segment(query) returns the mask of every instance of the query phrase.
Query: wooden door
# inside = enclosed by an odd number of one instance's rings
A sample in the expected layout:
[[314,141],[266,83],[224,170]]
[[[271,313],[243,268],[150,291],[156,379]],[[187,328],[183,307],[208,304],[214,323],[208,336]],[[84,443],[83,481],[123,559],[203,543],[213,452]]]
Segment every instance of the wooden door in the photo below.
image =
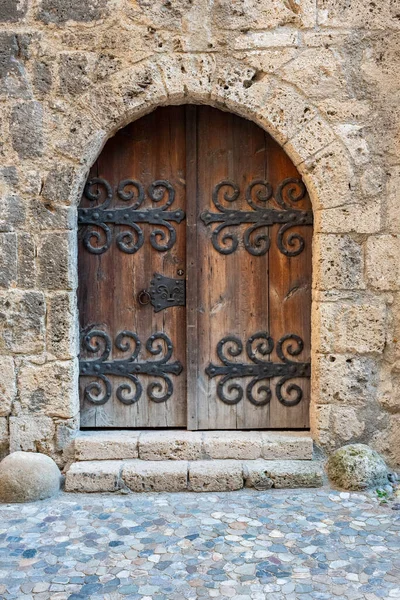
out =
[[186,427],[194,429],[308,428],[309,397],[312,211],[308,195],[296,169],[281,148],[255,123],[209,107],[163,107],[125,128],[107,143],[97,163],[93,165],[79,211],[79,299],[81,335],[80,383],[83,427]]

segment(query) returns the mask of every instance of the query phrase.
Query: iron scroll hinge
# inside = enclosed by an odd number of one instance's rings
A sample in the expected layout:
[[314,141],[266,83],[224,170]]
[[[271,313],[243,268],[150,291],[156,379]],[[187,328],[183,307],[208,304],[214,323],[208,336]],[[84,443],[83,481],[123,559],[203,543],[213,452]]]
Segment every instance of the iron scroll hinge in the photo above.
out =
[[[291,229],[313,225],[313,214],[311,210],[300,210],[295,205],[306,198],[306,189],[304,184],[300,179],[292,178],[287,178],[278,185],[274,192],[271,184],[264,180],[258,179],[251,182],[246,189],[245,198],[247,205],[246,210],[239,210],[230,207],[239,199],[241,191],[237,184],[229,180],[223,180],[215,186],[212,195],[212,201],[218,212],[204,211],[200,216],[205,226],[218,225],[212,229],[211,238],[212,245],[220,254],[227,255],[234,253],[241,242],[247,251],[254,256],[264,256],[270,249],[271,241],[269,227],[279,225],[276,237],[276,243],[280,252],[288,257],[293,257],[299,255],[305,247],[305,241],[302,234]],[[245,226],[243,234],[239,233],[241,226]]]
[[244,395],[243,386],[235,380],[246,377],[251,379],[246,388],[246,397],[254,406],[263,406],[270,403],[272,396],[272,392],[269,380],[273,378],[279,378],[275,387],[275,393],[278,401],[287,408],[299,404],[303,397],[303,391],[300,386],[292,381],[287,386],[286,383],[297,378],[311,378],[311,362],[302,362],[290,359],[301,354],[304,348],[303,340],[297,335],[292,333],[282,336],[276,344],[276,353],[281,362],[273,362],[270,357],[274,347],[274,342],[267,332],[258,332],[247,340],[245,347],[247,356],[250,362],[236,362],[230,358],[239,357],[243,351],[243,342],[235,336],[226,336],[217,343],[217,355],[222,365],[210,363],[204,371],[210,378],[221,377],[217,384],[217,394],[219,399],[226,404],[232,405],[240,402]]
[[[111,399],[113,386],[111,381],[111,377],[117,377],[119,381],[116,386],[115,394],[119,401],[126,405],[130,405],[139,401],[143,392],[143,386],[139,376],[147,376],[149,380],[147,387],[147,395],[150,400],[157,403],[166,402],[173,393],[173,385],[170,375],[179,376],[184,368],[179,360],[171,361],[174,349],[171,339],[164,332],[157,332],[150,336],[146,342],[145,349],[152,358],[145,360],[140,360],[142,344],[137,333],[126,330],[120,331],[113,342],[117,352],[125,354],[124,358],[110,358],[113,346],[111,337],[106,331],[92,329],[87,332],[82,332],[82,349],[85,355],[79,359],[80,376],[90,381],[84,386],[83,395],[85,400],[95,405],[104,405]],[[91,353],[96,358],[89,358]]]

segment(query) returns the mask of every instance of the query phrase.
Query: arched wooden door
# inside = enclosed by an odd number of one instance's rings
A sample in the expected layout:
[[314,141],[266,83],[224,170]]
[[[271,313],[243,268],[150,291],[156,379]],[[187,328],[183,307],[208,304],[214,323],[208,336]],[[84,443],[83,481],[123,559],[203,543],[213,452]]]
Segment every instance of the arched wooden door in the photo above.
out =
[[308,195],[296,168],[278,144],[254,123],[207,106],[180,106],[161,108],[119,131],[106,145],[90,173],[79,209],[79,284],[78,295],[81,336],[80,373],[81,421],[83,427],[185,427],[192,429],[308,428],[309,414],[312,212]]

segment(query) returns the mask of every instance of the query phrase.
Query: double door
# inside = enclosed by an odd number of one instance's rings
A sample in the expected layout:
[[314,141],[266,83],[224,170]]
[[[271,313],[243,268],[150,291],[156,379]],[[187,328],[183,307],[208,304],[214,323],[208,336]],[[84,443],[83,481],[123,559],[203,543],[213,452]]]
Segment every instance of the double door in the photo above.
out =
[[207,106],[182,106],[161,108],[119,131],[106,145],[90,173],[78,211],[79,229],[79,280],[78,297],[81,337],[80,368],[81,425],[85,427],[224,429],[308,428],[309,414],[311,270],[312,213],[309,198],[296,168],[273,139],[254,123]]

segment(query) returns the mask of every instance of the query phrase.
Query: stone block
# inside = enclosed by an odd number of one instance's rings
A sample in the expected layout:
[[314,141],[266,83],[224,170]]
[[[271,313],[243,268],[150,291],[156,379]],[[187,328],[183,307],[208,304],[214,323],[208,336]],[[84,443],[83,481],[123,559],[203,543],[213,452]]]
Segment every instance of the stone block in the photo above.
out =
[[348,149],[350,154],[356,165],[370,164],[370,154],[367,142],[365,138],[362,126],[353,124],[346,123],[344,124],[340,124],[335,127],[335,130],[339,136],[343,141]]
[[24,415],[16,417],[10,417],[9,421],[10,433],[10,452],[20,451],[40,451],[51,446],[55,435],[55,426],[53,421],[50,417],[44,416]]
[[256,431],[251,432],[239,431],[205,431],[203,441],[204,452],[207,457],[214,459],[255,459],[261,456],[261,433]]
[[51,231],[65,229],[73,229],[75,226],[77,218],[75,207],[67,207],[58,205],[49,200],[37,199],[32,199],[28,205],[29,228],[31,232],[40,232],[46,230]]
[[214,56],[204,53],[190,55],[178,54],[173,57],[170,55],[161,55],[159,61],[159,65],[162,71],[169,100],[173,102],[176,98],[179,102],[183,97],[187,96],[190,101],[206,102],[210,95],[211,91],[211,84],[216,65]]
[[79,342],[78,319],[75,294],[66,292],[59,292],[51,294],[47,298],[47,315],[46,344],[48,352],[55,358],[65,360],[73,358],[77,356],[79,352]]
[[121,479],[120,477],[123,465],[122,461],[106,460],[102,461],[92,461],[76,462],[72,464],[66,472],[65,485],[66,492],[81,492],[85,493],[96,492],[113,492],[121,489]]
[[243,462],[243,470],[247,485],[255,484],[262,485],[263,481],[265,486],[272,482],[270,487],[279,488],[318,487],[323,484],[323,471],[322,467],[318,462],[289,460],[265,461],[260,460],[252,462]]
[[0,417],[0,461],[9,453],[9,434],[8,417]]
[[86,54],[74,52],[61,55],[59,71],[60,83],[60,91],[62,94],[66,93],[74,96],[81,94],[87,90],[91,82],[89,76],[90,67],[89,66]]
[[57,165],[51,168],[45,179],[42,192],[42,197],[52,203],[52,205],[56,204],[69,204],[71,197],[71,190],[76,191],[73,185],[76,174],[74,167],[68,165],[64,165]]
[[389,419],[385,419],[387,425],[380,431],[375,432],[370,443],[378,452],[382,453],[387,463],[396,469],[400,463],[400,446],[399,442],[400,436],[400,415],[396,414],[392,414]]
[[313,317],[314,333],[315,344],[314,351],[324,353],[357,353],[361,354],[372,353],[382,353],[385,345],[387,312],[385,305],[366,302],[362,303],[357,298],[353,305],[347,301],[331,302],[322,302],[317,304]]
[[374,359],[367,357],[354,356],[354,354],[341,355],[337,354],[320,355],[316,354],[313,359],[313,367],[314,397],[318,398],[318,404],[344,405],[356,407],[362,407],[377,397],[378,375],[378,367]]
[[16,379],[14,361],[12,356],[0,356],[0,416],[7,416],[10,414],[16,394]]
[[[13,33],[5,32],[0,32],[0,96],[8,98],[29,99],[31,94],[25,70],[21,61],[22,55],[22,35],[17,36]],[[0,16],[2,7],[0,5]]]
[[80,0],[42,0],[39,7],[38,14],[38,19],[47,24],[50,23],[62,24],[68,21],[85,22],[96,21],[107,15],[109,11],[109,0],[89,0],[83,4]]
[[247,461],[243,463],[243,474],[245,487],[254,488],[258,490],[263,490],[272,489],[274,482],[270,477],[265,464],[265,460],[254,460],[252,461]]
[[147,492],[151,491],[158,492],[177,492],[187,490],[188,484],[188,463],[185,461],[151,461],[131,460],[124,463],[122,474],[123,483],[132,491],[137,492]]
[[241,462],[233,460],[202,460],[189,463],[189,489],[196,492],[215,491],[213,492],[237,490],[243,488],[243,481],[242,466]]
[[230,33],[228,40],[235,50],[257,50],[265,48],[269,48],[297,46],[299,42],[298,32],[294,30],[282,30],[277,29],[273,30],[260,32],[256,31],[239,32]]
[[42,234],[38,247],[38,286],[51,290],[70,290],[75,287],[77,275],[75,266],[76,246],[76,236],[72,233],[67,232],[65,233],[50,233]]
[[318,0],[318,24],[323,27],[337,28],[338,27],[352,28],[387,29],[399,28],[398,9],[398,5],[391,0],[383,0],[366,4],[362,2],[352,2],[350,3],[346,0]]
[[328,290],[333,289],[365,289],[364,274],[364,253],[362,244],[354,240],[350,235],[332,235],[320,234],[315,236],[313,251],[317,257],[317,265],[316,272],[314,276],[314,286],[318,289]]
[[38,102],[25,102],[13,106],[11,118],[11,130],[12,144],[20,159],[33,159],[39,157],[43,154],[43,106]]
[[256,0],[235,1],[227,0],[218,0],[212,4],[212,16],[213,24],[218,33],[223,29],[235,30],[258,29],[266,30],[288,25],[293,28],[314,27],[316,18],[315,0],[302,0],[298,2],[281,2],[278,0],[271,0],[265,3],[261,3]]
[[311,460],[313,457],[313,441],[311,436],[308,432],[304,433],[298,432],[291,432],[277,433],[269,431],[270,432],[261,432],[262,448],[261,457],[268,460]]
[[138,444],[139,432],[119,430],[120,431],[82,431],[74,440],[74,456],[77,461],[89,461],[111,459],[109,460],[134,459],[138,457]]
[[314,213],[315,222],[314,227],[314,232],[327,233],[351,233],[362,234],[375,233],[381,230],[381,214],[382,208],[381,197],[376,197],[360,202],[356,202],[340,207],[334,207],[327,210],[322,210]]
[[41,61],[37,60],[34,65],[33,76],[33,85],[35,89],[36,93],[39,97],[46,97],[50,93],[52,86],[53,78],[51,69],[49,65],[45,61]]
[[335,49],[318,47],[305,49],[300,55],[290,62],[280,70],[280,76],[286,81],[294,85],[303,92],[306,97],[315,99],[336,98],[348,98],[347,85],[344,61]]
[[21,413],[29,413],[33,416],[37,413],[60,418],[72,418],[79,412],[78,385],[78,362],[71,360],[47,363],[40,365],[25,363],[21,365],[18,375],[19,401]]
[[[123,122],[129,122],[148,112],[150,106],[156,106],[167,103],[167,93],[158,64],[155,60],[148,60],[132,67],[128,70],[124,70],[114,76],[110,82],[97,87],[97,94],[83,94],[80,101],[86,112],[90,111],[96,120],[98,127],[108,131],[118,129]],[[117,95],[115,89],[119,90]]]
[[79,432],[79,415],[77,415],[73,418],[69,419],[63,419],[56,422],[56,427],[55,446],[57,451],[64,453],[67,462],[71,462],[74,460],[73,451],[73,441]]
[[372,287],[379,290],[387,290],[394,291],[400,289],[400,235],[382,235],[378,236],[370,236],[367,241],[366,248],[366,267],[367,279]]
[[342,306],[339,309],[337,316],[334,347],[339,352],[367,353],[372,352],[382,353],[384,348],[386,335],[386,309],[384,305],[366,304]]
[[325,122],[319,115],[307,123],[285,144],[284,149],[288,153],[295,164],[299,164],[325,147],[329,144],[334,141],[335,137],[332,127]]
[[34,241],[34,238],[30,233],[18,232],[17,237],[17,277],[18,287],[22,289],[31,288],[35,288],[36,276],[36,264],[35,260],[36,256],[36,245]]
[[24,224],[26,215],[26,208],[24,200],[16,194],[8,195],[0,196],[0,230],[5,232],[20,228]]
[[0,340],[0,353],[33,354],[43,351],[44,347],[45,305],[45,300],[42,293],[34,291],[9,290],[0,293],[0,326],[2,333]]
[[387,228],[391,233],[400,234],[400,211],[398,211],[398,195],[400,187],[400,166],[390,168],[386,185],[385,195],[387,202]]
[[327,147],[318,152],[312,157],[306,160],[303,165],[299,165],[299,169],[312,199],[314,209],[335,207],[342,206],[352,201],[355,182],[354,170],[345,148],[341,143],[335,141]]
[[21,0],[17,2],[16,0],[2,0],[0,7],[0,22],[4,23],[6,22],[10,23],[14,23],[19,21],[23,19],[26,13],[27,9],[27,0]]
[[260,123],[265,122],[268,130],[280,144],[284,144],[289,139],[293,138],[296,134],[301,129],[317,116],[317,112],[314,106],[303,96],[296,91],[293,87],[283,83],[274,83],[269,87],[261,105],[260,116]]
[[[74,105],[63,118],[59,118],[55,121],[54,126],[55,130],[60,131],[60,135],[52,139],[54,147],[54,151],[75,160],[89,168],[96,160],[108,136],[105,130],[106,124],[104,123],[103,127],[93,121],[93,118],[87,116],[83,119],[82,114],[83,110],[78,111]],[[76,198],[77,202],[80,199]]]
[[141,433],[139,439],[139,455],[140,459],[153,461],[164,460],[196,460],[202,457],[202,434],[198,432],[170,430],[162,431],[150,431]]
[[274,74],[286,63],[293,59],[299,53],[299,49],[295,47],[281,47],[278,49],[265,49],[257,51],[253,50],[249,51],[242,50],[233,52],[234,59],[238,61],[243,61],[250,66],[261,72]]
[[16,284],[17,278],[17,235],[14,233],[0,233],[0,288],[9,288]]
[[332,428],[332,432],[335,439],[342,442],[356,441],[364,432],[366,425],[362,418],[362,414],[359,409],[345,406],[332,406],[330,417],[330,423]]

